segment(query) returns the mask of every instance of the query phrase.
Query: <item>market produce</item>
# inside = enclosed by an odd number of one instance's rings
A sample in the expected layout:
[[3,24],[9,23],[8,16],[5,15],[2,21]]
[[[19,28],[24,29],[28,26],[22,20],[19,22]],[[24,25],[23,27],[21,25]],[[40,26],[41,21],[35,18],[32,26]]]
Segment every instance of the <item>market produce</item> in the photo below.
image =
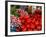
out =
[[[41,31],[42,29],[42,11],[40,9],[36,9],[32,15],[32,13],[28,14],[28,12],[22,9],[18,9],[17,12],[20,16],[19,17],[13,16],[10,17],[12,22],[10,23],[16,23],[14,24],[16,28],[16,32],[20,32],[29,31]],[[29,11],[29,10],[28,9],[28,11]]]

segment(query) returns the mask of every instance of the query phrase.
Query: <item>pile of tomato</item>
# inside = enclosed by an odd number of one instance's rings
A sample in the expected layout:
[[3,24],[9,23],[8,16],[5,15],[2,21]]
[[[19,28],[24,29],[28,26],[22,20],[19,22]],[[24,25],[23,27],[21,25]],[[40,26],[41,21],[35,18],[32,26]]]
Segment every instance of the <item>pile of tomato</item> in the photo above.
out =
[[17,28],[16,29],[17,32],[23,31],[21,32],[26,31],[38,31],[42,30],[42,17],[41,10],[37,10],[33,13],[35,14],[31,14],[24,16],[20,16],[19,19],[20,20],[22,25],[21,25]]
[[38,31],[42,29],[42,25],[41,22],[42,24],[41,18],[42,20],[41,15],[36,14],[38,15],[34,15],[31,17],[27,16],[23,17],[20,17],[21,22],[22,24],[21,29],[22,27],[22,31]]

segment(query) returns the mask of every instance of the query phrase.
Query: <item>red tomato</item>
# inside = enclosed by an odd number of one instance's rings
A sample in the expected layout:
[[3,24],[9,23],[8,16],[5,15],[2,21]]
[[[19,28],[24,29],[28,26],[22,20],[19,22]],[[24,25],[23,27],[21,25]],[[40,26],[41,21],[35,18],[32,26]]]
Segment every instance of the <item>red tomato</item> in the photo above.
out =
[[33,30],[29,28],[28,31],[32,31]]
[[26,22],[29,23],[31,22],[31,19],[27,19]]
[[35,25],[33,24],[31,24],[31,29],[34,29],[35,27]]
[[29,16],[26,16],[23,18],[28,19],[29,19]]
[[27,24],[26,27],[29,28],[30,28],[30,24]]
[[35,21],[35,25],[38,25],[40,23],[37,21]]
[[41,30],[42,28],[42,26],[37,26],[37,30]]

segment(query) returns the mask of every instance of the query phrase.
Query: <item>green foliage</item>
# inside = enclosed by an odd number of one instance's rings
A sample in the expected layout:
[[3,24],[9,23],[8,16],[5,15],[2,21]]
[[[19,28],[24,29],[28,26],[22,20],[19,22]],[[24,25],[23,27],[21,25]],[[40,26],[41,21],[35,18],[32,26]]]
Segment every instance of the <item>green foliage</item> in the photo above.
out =
[[20,6],[18,5],[11,5],[10,8],[11,6],[10,10],[10,14],[15,16],[18,17],[19,17],[19,15],[16,11],[17,8],[18,10]]

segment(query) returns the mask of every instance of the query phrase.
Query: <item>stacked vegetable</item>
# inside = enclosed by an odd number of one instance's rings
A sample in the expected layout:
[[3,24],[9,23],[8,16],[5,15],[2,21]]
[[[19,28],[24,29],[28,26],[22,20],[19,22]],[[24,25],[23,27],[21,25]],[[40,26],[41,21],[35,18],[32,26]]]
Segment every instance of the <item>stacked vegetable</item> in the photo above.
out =
[[32,13],[28,14],[28,12],[22,9],[20,9],[16,11],[19,15],[19,17],[13,16],[9,17],[11,18],[11,24],[15,26],[15,31],[17,32],[30,31],[38,31],[42,30],[42,16],[41,12],[43,12],[39,9],[36,9],[32,15]]

